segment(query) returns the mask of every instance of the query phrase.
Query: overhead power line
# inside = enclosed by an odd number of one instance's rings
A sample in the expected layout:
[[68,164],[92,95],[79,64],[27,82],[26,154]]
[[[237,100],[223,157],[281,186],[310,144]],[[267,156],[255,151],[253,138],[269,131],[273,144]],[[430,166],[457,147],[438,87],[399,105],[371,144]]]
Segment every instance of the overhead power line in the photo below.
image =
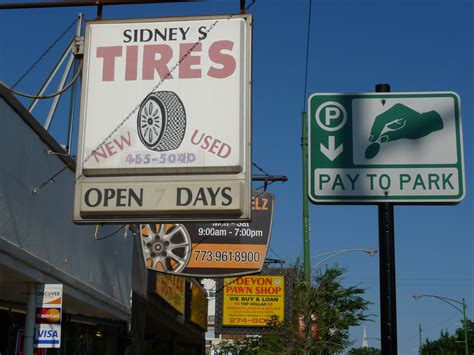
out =
[[14,88],[29,74],[39,63],[51,50],[67,33],[73,27],[76,22],[76,20],[74,20],[50,45],[36,60],[19,78],[11,87],[12,89]]

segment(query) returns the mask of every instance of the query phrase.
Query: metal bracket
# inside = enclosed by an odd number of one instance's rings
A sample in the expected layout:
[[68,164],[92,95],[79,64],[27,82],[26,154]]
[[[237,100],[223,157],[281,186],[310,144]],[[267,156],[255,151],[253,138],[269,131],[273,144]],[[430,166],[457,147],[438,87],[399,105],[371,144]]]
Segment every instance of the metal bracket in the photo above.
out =
[[83,58],[84,50],[84,36],[76,36],[74,39],[72,46],[72,53],[77,59],[81,59]]

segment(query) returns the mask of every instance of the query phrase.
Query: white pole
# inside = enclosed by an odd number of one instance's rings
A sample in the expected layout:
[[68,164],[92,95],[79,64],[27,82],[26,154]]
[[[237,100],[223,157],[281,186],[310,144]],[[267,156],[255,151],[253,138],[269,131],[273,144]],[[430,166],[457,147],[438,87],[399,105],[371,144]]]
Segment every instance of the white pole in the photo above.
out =
[[33,355],[34,345],[34,336],[35,314],[35,300],[36,288],[34,283],[27,283],[28,290],[27,295],[27,305],[25,319],[25,330],[23,351],[24,355]]

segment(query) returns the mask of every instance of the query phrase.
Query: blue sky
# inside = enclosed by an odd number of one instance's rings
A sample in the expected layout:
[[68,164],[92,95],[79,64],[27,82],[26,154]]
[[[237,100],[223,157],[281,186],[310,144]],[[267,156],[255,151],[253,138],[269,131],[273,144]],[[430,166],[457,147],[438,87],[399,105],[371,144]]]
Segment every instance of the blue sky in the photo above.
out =
[[[470,135],[474,134],[473,74],[473,3],[469,0],[358,0],[313,0],[312,9],[307,90],[305,98],[304,77],[309,0],[257,0],[249,11],[254,15],[253,52],[253,161],[270,174],[288,176],[289,182],[272,184],[269,189],[276,197],[273,232],[269,257],[283,259],[292,264],[302,253],[302,185],[300,141],[301,135],[301,115],[309,95],[316,92],[372,92],[376,83],[389,83],[393,92],[431,91],[455,91],[461,96],[462,104],[465,172],[467,196],[456,206],[395,206],[395,217],[398,332],[399,354],[416,353],[418,346],[418,323],[422,325],[424,338],[436,338],[441,329],[453,330],[460,326],[461,315],[454,309],[435,299],[426,298],[416,301],[410,296],[414,293],[436,294],[459,300],[464,297],[468,305],[468,316],[474,320],[473,201],[471,189],[473,174],[473,145]],[[16,10],[0,12],[0,80],[12,85],[24,71],[75,18],[79,8]],[[311,256],[346,248],[378,248],[377,208],[373,206],[332,206],[310,205]],[[349,269],[344,281],[347,285],[356,284],[367,289],[366,297],[373,302],[369,313],[374,314],[372,322],[365,323],[370,338],[380,338],[379,310],[378,257],[370,257],[363,253],[351,252],[330,260]],[[104,18],[111,18],[216,14],[238,12],[239,0],[183,4],[116,6],[104,8]],[[18,88],[28,92],[35,91],[65,44],[64,40],[23,83]],[[53,123],[52,132],[61,143],[65,143],[67,120],[63,109]],[[356,346],[361,344],[362,326],[350,332]],[[95,8],[82,8],[88,20],[95,18]],[[42,106],[35,112],[42,123],[47,113]],[[381,343],[376,339],[369,339],[369,344],[378,347]]]

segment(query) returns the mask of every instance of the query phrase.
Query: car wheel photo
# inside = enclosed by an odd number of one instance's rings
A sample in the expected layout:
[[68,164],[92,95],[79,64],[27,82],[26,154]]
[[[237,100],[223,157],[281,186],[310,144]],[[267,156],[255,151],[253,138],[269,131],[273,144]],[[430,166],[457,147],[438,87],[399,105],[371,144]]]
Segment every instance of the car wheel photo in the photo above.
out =
[[181,224],[146,224],[140,226],[141,243],[146,266],[150,269],[165,272],[180,273],[186,266],[190,258],[191,254],[192,245],[190,236],[186,228]]

